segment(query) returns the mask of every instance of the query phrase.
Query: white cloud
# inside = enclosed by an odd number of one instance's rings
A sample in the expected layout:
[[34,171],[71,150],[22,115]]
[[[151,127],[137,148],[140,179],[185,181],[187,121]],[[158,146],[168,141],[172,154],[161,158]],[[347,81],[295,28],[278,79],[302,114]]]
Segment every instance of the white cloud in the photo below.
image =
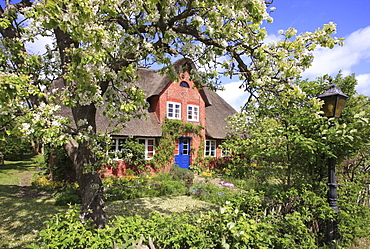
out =
[[356,86],[356,90],[360,93],[364,94],[365,95],[370,96],[370,73],[368,74],[361,74],[357,76],[356,75],[357,82],[358,80],[358,85]]
[[276,42],[276,43],[282,40],[283,36],[281,35],[272,34],[268,34],[264,40],[264,43],[268,44],[269,43]]
[[[312,66],[302,74],[303,77],[312,79],[327,74],[334,75],[341,71],[344,76],[348,75],[352,73],[359,74],[355,71],[355,67],[365,70],[370,70],[370,65],[369,61],[370,57],[370,26],[367,27],[356,31],[352,33],[345,39],[343,47],[335,47],[334,49],[322,48],[319,49],[314,52],[314,60]],[[368,80],[366,72],[359,72],[366,76],[360,76],[356,78],[362,81],[360,86],[357,88],[359,92],[365,94],[363,91],[369,91],[366,89],[370,89],[370,81]]]
[[248,96],[248,93],[244,91],[245,90],[239,88],[242,83],[241,81],[236,81],[238,82],[233,82],[226,84],[222,86],[226,89],[223,91],[218,90],[217,93],[219,95],[236,110],[239,111],[241,106],[245,104],[247,100]]
[[53,41],[54,40],[50,37],[46,36],[37,35],[34,42],[32,43],[27,43],[26,46],[27,51],[28,51],[31,53],[38,54],[42,54],[46,52],[45,46],[47,45],[51,45]]

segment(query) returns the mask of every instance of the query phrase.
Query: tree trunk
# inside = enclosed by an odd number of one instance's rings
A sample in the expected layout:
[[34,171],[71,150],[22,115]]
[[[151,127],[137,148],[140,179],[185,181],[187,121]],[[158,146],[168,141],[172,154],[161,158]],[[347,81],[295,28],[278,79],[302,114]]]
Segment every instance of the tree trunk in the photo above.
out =
[[[77,143],[76,141],[72,140],[65,148],[75,167],[77,180],[79,185],[82,201],[80,218],[84,222],[89,219],[93,220],[97,228],[104,228],[106,224],[106,217],[104,208],[105,204],[103,193],[103,185],[98,172],[99,169],[96,163],[96,157],[89,147],[88,142],[83,142]],[[96,131],[95,119],[96,109],[93,105],[87,106],[79,106],[72,108],[73,116],[77,125],[79,119],[86,119],[89,125],[93,127],[91,132],[95,133]],[[87,127],[78,127],[82,129]]]
[[[77,152],[77,159],[74,163],[76,168],[76,172],[78,183],[79,183],[82,200],[81,213],[81,218],[83,222],[87,219],[92,219],[94,222],[97,228],[102,228],[105,226],[106,222],[105,212],[104,208],[105,204],[103,194],[103,185],[96,168],[94,165],[95,163],[95,157],[87,147],[83,144],[79,144]],[[87,165],[88,169],[85,169]],[[91,168],[88,166],[92,166]]]

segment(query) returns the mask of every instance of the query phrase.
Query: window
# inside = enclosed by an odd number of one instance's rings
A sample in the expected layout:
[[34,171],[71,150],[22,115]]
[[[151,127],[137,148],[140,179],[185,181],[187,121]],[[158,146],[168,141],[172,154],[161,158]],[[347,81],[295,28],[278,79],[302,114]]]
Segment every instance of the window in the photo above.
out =
[[181,88],[182,87],[189,88],[189,84],[187,82],[183,81],[180,83]]
[[118,159],[120,157],[119,154],[121,154],[124,150],[124,146],[126,142],[126,138],[112,138],[111,141],[111,147],[109,151],[110,154],[112,154],[114,159]]
[[205,156],[209,156],[214,157],[216,156],[216,141],[214,140],[205,140]]
[[155,139],[153,138],[145,138],[147,139],[142,138],[137,140],[139,144],[143,144],[145,147],[145,159],[148,160],[152,159],[155,153],[155,149],[154,147],[155,143]]
[[111,149],[110,151],[119,151],[123,149],[124,147],[125,141],[126,143],[126,138],[112,138]]
[[172,119],[181,119],[181,103],[171,102],[167,102],[167,118]]
[[231,149],[227,148],[222,148],[221,152],[221,156],[224,157],[230,157],[231,155]]
[[183,155],[189,155],[189,139],[184,139],[182,140],[183,146],[182,151]]
[[192,105],[188,105],[187,108],[187,119],[190,121],[199,121],[199,106]]
[[177,138],[175,141],[175,149],[174,153],[175,155],[179,155],[179,141]]

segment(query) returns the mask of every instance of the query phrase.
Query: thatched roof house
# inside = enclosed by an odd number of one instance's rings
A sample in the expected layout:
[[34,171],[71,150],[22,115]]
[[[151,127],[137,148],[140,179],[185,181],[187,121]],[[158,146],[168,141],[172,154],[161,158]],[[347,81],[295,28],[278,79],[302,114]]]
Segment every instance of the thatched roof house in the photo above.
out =
[[[127,122],[119,131],[111,136],[117,140],[116,149],[119,149],[119,140],[128,137],[132,137],[137,138],[139,142],[145,144],[147,159],[151,159],[155,153],[155,146],[162,135],[162,125],[166,119],[176,119],[202,126],[204,127],[202,136],[194,136],[191,134],[185,134],[176,141],[175,162],[182,167],[187,168],[192,164],[199,153],[197,153],[200,148],[204,148],[204,156],[218,157],[222,157],[222,152],[218,147],[226,137],[227,130],[225,128],[227,125],[226,119],[237,112],[215,92],[210,90],[206,87],[198,89],[199,84],[190,80],[190,76],[189,71],[196,70],[194,63],[188,59],[181,59],[174,63],[175,72],[179,75],[179,81],[172,81],[168,75],[163,75],[155,70],[143,68],[138,69],[137,73],[141,78],[134,84],[144,91],[149,107],[146,111],[146,115],[142,118],[134,118]],[[112,129],[109,119],[98,111],[96,118],[97,131],[108,131]],[[70,110],[63,109],[64,115],[71,116]],[[179,157],[185,158],[186,161],[178,160]]]

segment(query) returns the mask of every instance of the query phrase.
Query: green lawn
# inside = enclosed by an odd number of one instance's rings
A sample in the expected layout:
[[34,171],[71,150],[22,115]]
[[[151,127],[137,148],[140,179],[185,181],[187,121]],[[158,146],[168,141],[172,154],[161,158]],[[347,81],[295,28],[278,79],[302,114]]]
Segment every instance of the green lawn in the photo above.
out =
[[[49,194],[41,193],[37,193],[30,185],[33,176],[36,172],[36,167],[31,160],[13,162],[7,161],[4,166],[0,164],[0,248],[27,248],[27,245],[37,241],[38,237],[38,233],[43,227],[43,222],[47,220],[56,213],[66,211],[67,207],[55,206],[53,196]],[[165,197],[147,198],[142,198],[133,200],[117,201],[107,203],[107,215],[109,219],[117,215],[130,215],[139,214],[145,216],[152,212],[166,213],[181,212],[191,212],[211,209],[216,207],[215,205],[194,199],[189,196],[163,196]],[[362,249],[369,248],[370,240],[364,239],[359,241],[359,245],[350,247],[349,249]]]
[[[56,213],[65,211],[68,207],[55,206],[53,197],[49,194],[38,193],[33,190],[30,185],[33,176],[36,172],[36,167],[31,160],[13,162],[7,161],[4,166],[0,164],[0,248],[26,248],[30,243],[37,241],[38,233],[43,227],[43,222],[47,220]],[[117,215],[131,215],[140,214],[147,217],[151,212],[167,213],[180,212],[188,212],[200,211],[215,208],[215,205],[194,199],[189,196],[173,196],[175,197],[163,196],[165,197],[143,198],[133,200],[117,201],[107,203],[106,209],[108,218],[112,218]]]
[[37,171],[31,160],[23,161],[6,161],[4,165],[0,165],[0,248],[24,248],[29,244],[37,239],[38,232],[42,229],[44,221],[50,218],[52,215],[65,209],[54,205],[51,196],[41,196],[32,190],[30,186],[33,174]]

